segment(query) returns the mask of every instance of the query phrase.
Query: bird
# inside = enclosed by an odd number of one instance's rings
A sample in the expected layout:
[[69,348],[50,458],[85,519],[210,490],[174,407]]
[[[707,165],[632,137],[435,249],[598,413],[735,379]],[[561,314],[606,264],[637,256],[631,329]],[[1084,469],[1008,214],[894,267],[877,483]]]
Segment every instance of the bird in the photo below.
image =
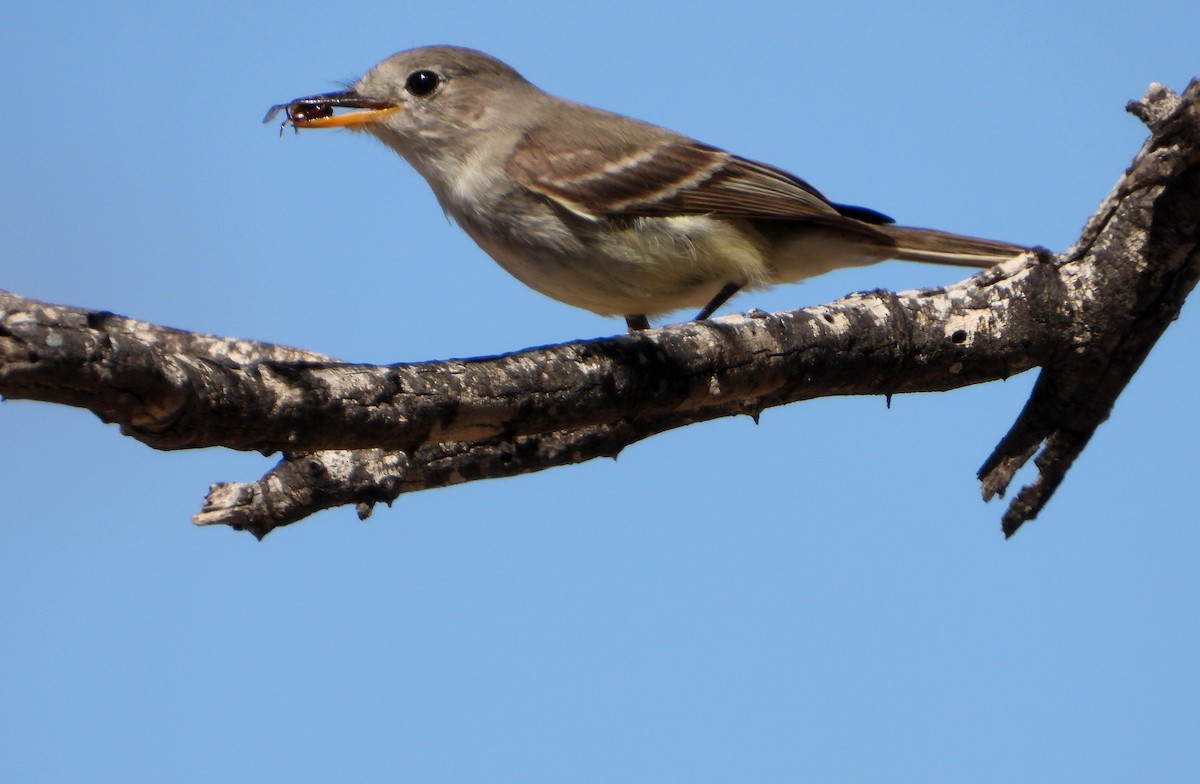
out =
[[794,282],[836,269],[895,259],[970,267],[989,267],[1026,252],[1026,246],[928,229],[900,226],[876,210],[832,202],[806,181],[777,167],[745,158],[660,126],[551,95],[496,58],[474,49],[441,45],[404,50],[381,61],[347,89],[304,97],[270,107],[264,123],[286,112],[279,130],[342,127],[371,134],[397,153],[426,180],[445,213],[503,268],[529,287],[556,300],[606,316],[623,316],[630,331],[649,328],[650,321],[685,308],[699,308],[696,320],[706,319],[738,292]]

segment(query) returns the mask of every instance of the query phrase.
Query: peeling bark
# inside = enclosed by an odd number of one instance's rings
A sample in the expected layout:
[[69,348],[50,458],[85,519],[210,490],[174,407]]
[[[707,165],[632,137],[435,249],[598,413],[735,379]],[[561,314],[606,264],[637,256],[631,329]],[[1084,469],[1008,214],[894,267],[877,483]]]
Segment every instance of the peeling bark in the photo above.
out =
[[85,407],[131,436],[161,450],[212,446],[285,454],[278,466],[257,482],[214,485],[195,523],[232,525],[260,536],[330,506],[355,504],[361,517],[405,492],[533,471],[616,454],[631,443],[675,427],[823,396],[936,391],[996,380],[1036,367],[1043,369],[1022,414],[979,471],[985,500],[1005,493],[1016,471],[1036,454],[1037,478],[1018,493],[1002,519],[1007,536],[1040,511],[1167,325],[1177,316],[1200,271],[1200,87],[1194,82],[1181,97],[1157,85],[1130,109],[1149,125],[1152,135],[1074,247],[1060,256],[1035,252],[950,287],[922,291],[861,293],[818,307],[777,314],[757,312],[603,339],[530,349],[498,357],[379,366],[349,364],[297,349],[184,332],[99,312],[39,303],[0,291],[0,394]]

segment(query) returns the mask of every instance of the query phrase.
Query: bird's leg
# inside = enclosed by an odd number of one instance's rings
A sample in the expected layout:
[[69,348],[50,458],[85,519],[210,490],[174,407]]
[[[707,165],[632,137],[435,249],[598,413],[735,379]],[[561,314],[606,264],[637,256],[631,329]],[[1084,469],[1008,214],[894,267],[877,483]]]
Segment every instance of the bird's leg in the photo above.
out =
[[698,314],[694,320],[706,320],[720,307],[724,304],[733,296],[742,289],[744,284],[731,282],[725,284],[712,299]]
[[648,330],[650,326],[648,318],[645,314],[625,315],[627,327],[629,332]]

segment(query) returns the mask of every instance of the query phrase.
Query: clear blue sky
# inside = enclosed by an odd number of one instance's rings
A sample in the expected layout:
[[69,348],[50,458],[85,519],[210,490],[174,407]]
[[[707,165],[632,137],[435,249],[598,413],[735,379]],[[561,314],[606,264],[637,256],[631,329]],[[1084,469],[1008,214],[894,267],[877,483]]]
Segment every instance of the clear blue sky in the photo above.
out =
[[[1193,302],[1159,345],[1043,515],[1007,543],[999,534],[1000,505],[980,502],[974,472],[1026,401],[1033,375],[940,395],[819,401],[656,437],[612,461],[404,497],[362,524],[348,508],[325,513],[257,542],[247,535],[189,525],[209,482],[258,478],[275,460],[221,451],[157,454],[83,412],[23,401],[0,404],[0,779],[7,781],[345,782],[1200,781],[1197,465],[1200,303]],[[1134,155],[1146,132],[1122,107],[1155,80],[1178,89],[1199,72],[1196,2],[1086,3],[830,3],[294,3],[25,4],[6,10],[0,41],[7,109],[0,137],[0,289],[196,330],[285,343],[367,362],[477,355],[619,331],[623,325],[544,299],[509,278],[445,220],[422,181],[379,143],[341,131],[278,136],[259,122],[269,104],[336,87],[397,49],[448,42],[491,51],[552,92],[647,119],[796,172],[837,200],[878,208],[902,221],[1064,249]],[[735,300],[736,308],[792,308],[875,287],[905,289],[953,281],[954,271],[892,262]]]

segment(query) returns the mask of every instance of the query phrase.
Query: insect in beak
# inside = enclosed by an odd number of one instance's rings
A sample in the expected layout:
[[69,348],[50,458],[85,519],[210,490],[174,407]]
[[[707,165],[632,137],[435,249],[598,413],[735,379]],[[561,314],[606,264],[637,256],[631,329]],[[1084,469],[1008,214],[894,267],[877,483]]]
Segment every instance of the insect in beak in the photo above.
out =
[[[282,111],[286,116],[280,127],[280,136],[290,123],[297,132],[301,128],[322,128],[360,125],[378,121],[384,117],[401,109],[402,104],[364,99],[352,91],[343,91],[295,99],[287,103],[274,105],[268,111],[262,122],[268,123]],[[335,115],[335,108],[353,110]]]

